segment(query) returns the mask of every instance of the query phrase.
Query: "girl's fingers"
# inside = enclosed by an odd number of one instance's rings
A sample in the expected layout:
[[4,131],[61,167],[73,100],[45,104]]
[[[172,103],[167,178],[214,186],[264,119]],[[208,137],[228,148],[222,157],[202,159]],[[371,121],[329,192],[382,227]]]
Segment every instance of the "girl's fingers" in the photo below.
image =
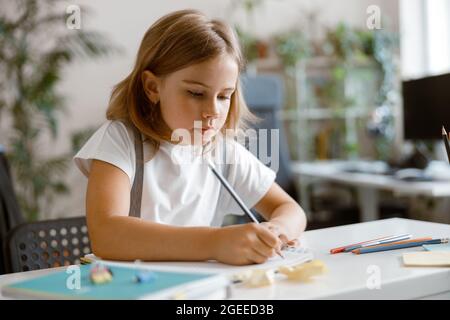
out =
[[255,242],[253,246],[253,249],[261,255],[265,257],[271,257],[273,254],[273,248],[269,246],[265,243],[259,239]]
[[299,245],[299,241],[296,239],[292,239],[294,240],[291,240],[285,243],[289,246],[296,247]]
[[279,238],[266,227],[262,228],[260,228],[258,233],[257,234],[258,238],[262,240],[265,244],[271,248],[276,248],[281,246]]
[[268,258],[265,256],[261,254],[257,251],[253,249],[254,250],[251,250],[247,258],[252,262],[252,263],[261,264],[267,261]]

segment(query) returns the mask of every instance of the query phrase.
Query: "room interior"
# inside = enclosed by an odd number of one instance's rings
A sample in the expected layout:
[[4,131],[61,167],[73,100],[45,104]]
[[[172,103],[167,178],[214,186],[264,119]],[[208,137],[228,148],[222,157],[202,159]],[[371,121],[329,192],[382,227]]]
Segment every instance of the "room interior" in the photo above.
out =
[[[0,273],[24,271],[24,263],[13,247],[7,247],[8,241],[23,241],[27,231],[39,232],[45,229],[51,244],[50,230],[78,228],[77,253],[61,251],[69,263],[79,263],[82,255],[91,252],[84,219],[87,180],[73,165],[72,156],[105,120],[105,113],[112,87],[130,71],[143,33],[159,17],[172,11],[187,8],[198,9],[209,16],[225,20],[235,28],[246,60],[245,72],[241,76],[244,96],[251,111],[263,120],[254,127],[267,130],[278,139],[277,151],[270,148],[262,161],[268,166],[277,161],[277,182],[304,210],[308,219],[307,231],[397,217],[416,220],[450,224],[450,155],[446,151],[441,128],[450,129],[450,0],[361,0],[329,1],[294,0],[160,1],[111,2],[105,0],[83,1],[72,7],[66,3],[23,1],[16,7],[15,3],[2,4],[0,42],[0,192],[0,233],[7,257]],[[249,222],[247,217],[230,215],[223,225]],[[54,265],[43,261],[28,269],[63,266],[56,259]],[[30,97],[33,109],[21,104],[23,96]],[[20,224],[27,227],[12,235],[8,232]],[[36,13],[50,12],[47,22]],[[20,13],[29,11],[33,19],[28,21]],[[29,72],[30,77],[14,77]],[[63,25],[56,17],[67,19]],[[47,48],[53,54],[45,56]]]

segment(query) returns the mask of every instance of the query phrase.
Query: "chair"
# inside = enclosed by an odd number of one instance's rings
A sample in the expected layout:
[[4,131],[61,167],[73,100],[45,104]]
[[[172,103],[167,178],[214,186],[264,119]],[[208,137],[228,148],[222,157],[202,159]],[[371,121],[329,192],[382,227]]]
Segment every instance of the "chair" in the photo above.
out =
[[283,83],[280,77],[276,75],[265,74],[263,75],[243,75],[241,78],[244,98],[252,113],[259,117],[262,121],[252,126],[256,129],[267,129],[267,145],[268,155],[272,155],[272,147],[278,147],[270,145],[271,136],[270,129],[279,129],[279,165],[276,181],[289,195],[298,201],[298,194],[295,182],[291,173],[290,166],[290,154],[283,126],[279,116],[283,105],[283,100],[284,92]]
[[2,249],[4,245],[4,241],[9,231],[18,225],[25,222],[25,220],[20,209],[14,191],[9,166],[2,146],[0,144],[0,274],[5,273],[5,266],[4,255],[2,254]]
[[4,248],[7,272],[18,272],[79,264],[81,257],[91,252],[85,217],[68,218],[42,221],[21,224],[10,231],[6,239]]
[[[284,131],[279,115],[281,109],[283,104],[283,88],[282,81],[277,75],[256,75],[258,76],[242,75],[241,79],[243,95],[248,106],[252,113],[262,120],[251,127],[255,129],[267,129],[267,144],[266,148],[268,158],[272,155],[272,147],[278,147],[271,145],[271,129],[279,129],[279,161],[276,181],[291,197],[298,201],[298,195],[293,177],[290,170],[290,156]],[[226,217],[223,225],[246,223],[251,220],[245,215],[241,216],[234,216],[230,215]],[[256,210],[251,209],[259,221],[265,221]],[[268,166],[272,163],[265,163],[265,159],[261,159],[261,155],[257,153],[255,156]],[[257,135],[258,152],[259,150],[259,135]]]
[[26,223],[18,204],[12,183],[8,162],[0,145],[0,262],[0,274],[7,272],[16,272],[40,269],[78,263],[81,256],[91,252],[89,237],[88,237],[85,217],[68,218]]

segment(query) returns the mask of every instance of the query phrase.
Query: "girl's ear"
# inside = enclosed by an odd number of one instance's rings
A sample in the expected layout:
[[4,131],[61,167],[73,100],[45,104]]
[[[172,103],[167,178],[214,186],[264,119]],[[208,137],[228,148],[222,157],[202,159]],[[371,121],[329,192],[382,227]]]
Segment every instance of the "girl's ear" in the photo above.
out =
[[159,93],[160,83],[161,83],[160,79],[156,76],[150,71],[149,70],[145,70],[142,74],[141,78],[144,91],[146,95],[151,102],[155,104],[158,103],[159,99]]

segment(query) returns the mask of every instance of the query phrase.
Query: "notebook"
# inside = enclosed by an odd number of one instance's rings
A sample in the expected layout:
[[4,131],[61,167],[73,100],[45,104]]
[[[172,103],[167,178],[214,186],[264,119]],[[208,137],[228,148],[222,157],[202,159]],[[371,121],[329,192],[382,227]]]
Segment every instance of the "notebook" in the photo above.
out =
[[89,277],[91,265],[80,265],[80,284],[79,289],[72,289],[67,285],[68,279],[73,273],[68,273],[66,269],[56,272],[11,284],[3,287],[2,292],[4,296],[16,298],[47,299],[107,299],[112,300],[123,299],[204,299],[219,292],[225,292],[229,282],[227,278],[217,274],[192,272],[176,272],[155,270],[155,279],[147,283],[139,283],[135,282],[135,275],[140,271],[135,267],[109,265],[105,263],[112,270],[113,278],[111,282],[100,284],[91,283]]
[[[216,261],[194,262],[142,262],[142,264],[153,269],[156,269],[170,271],[178,271],[195,270],[198,272],[217,273],[225,275],[231,275],[251,269],[275,269],[281,266],[292,266],[310,261],[314,258],[312,251],[304,247],[299,247],[295,248],[290,248],[286,250],[283,250],[284,259],[278,256],[271,257],[266,263],[241,266],[237,266],[225,264]],[[105,261],[109,264],[122,265],[128,266],[133,265],[133,262],[120,262],[104,260],[92,254],[89,254],[84,257],[91,261]]]

